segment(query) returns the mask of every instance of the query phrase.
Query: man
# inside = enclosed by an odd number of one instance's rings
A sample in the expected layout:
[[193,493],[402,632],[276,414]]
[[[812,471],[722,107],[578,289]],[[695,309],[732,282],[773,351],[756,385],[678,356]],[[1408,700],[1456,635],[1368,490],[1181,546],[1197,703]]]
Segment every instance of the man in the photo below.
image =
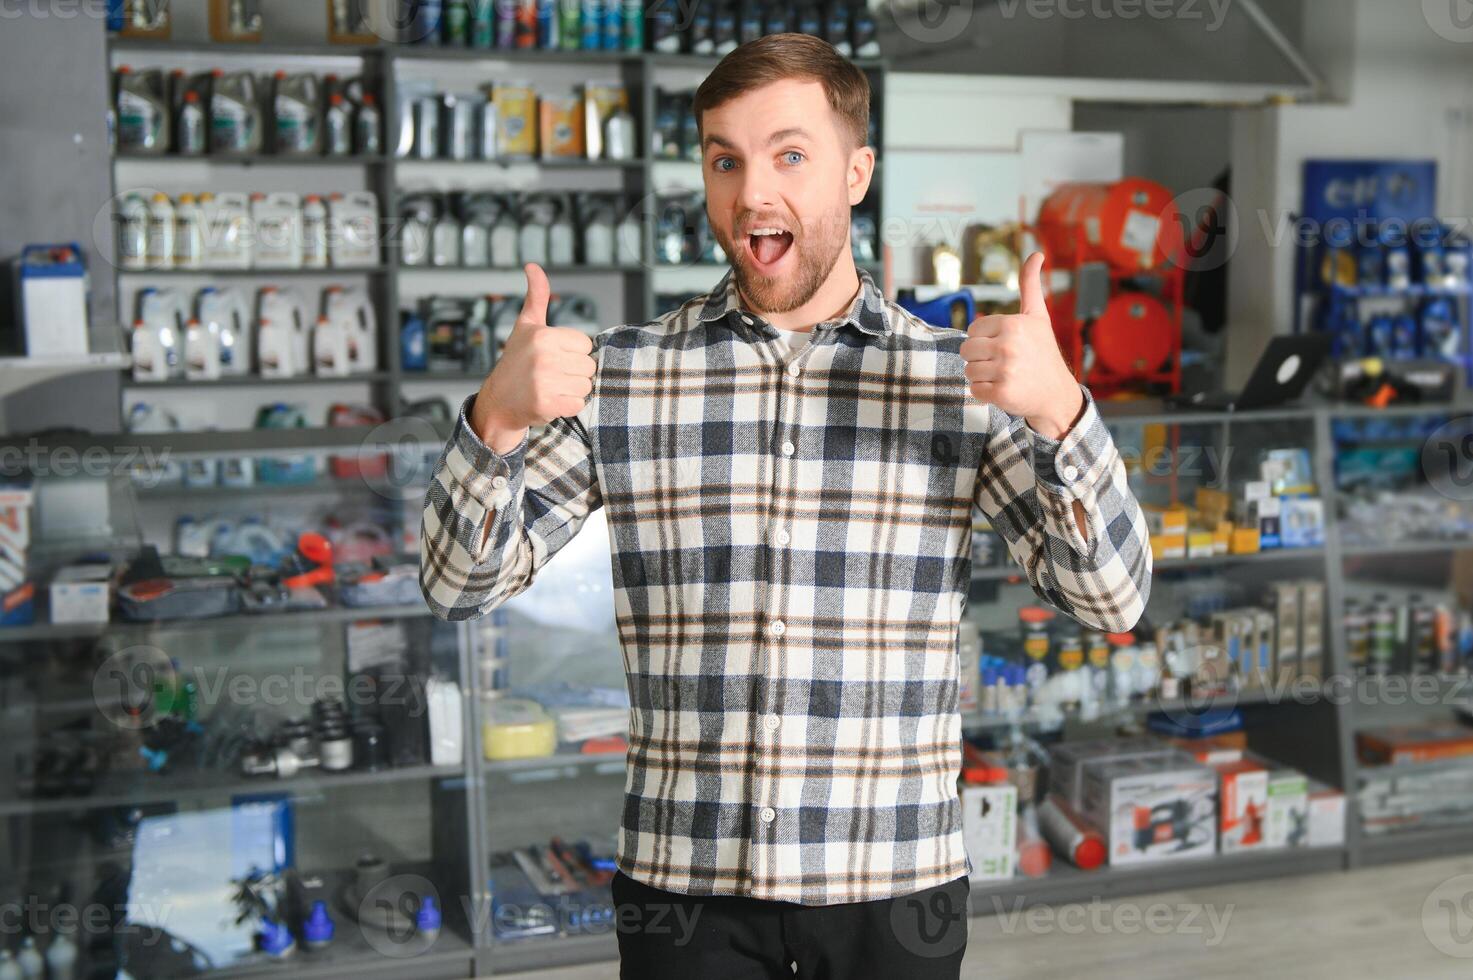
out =
[[[848,212],[866,196],[875,160],[866,140],[869,93],[864,75],[818,38],[785,33],[746,43],[724,58],[696,93],[708,218],[733,267],[712,292],[651,323],[614,327],[593,338],[545,324],[550,284],[539,267],[527,265],[527,300],[499,363],[465,408],[427,496],[422,533],[422,588],[432,610],[447,620],[480,616],[523,590],[598,506],[607,508],[617,620],[631,698],[628,770],[614,884],[620,944],[625,977],[956,977],[965,941],[968,872],[955,784],[961,763],[956,638],[970,579],[971,508],[990,517],[1040,596],[1097,629],[1129,630],[1144,610],[1151,567],[1145,527],[1116,450],[1091,400],[1063,363],[1044,308],[1040,255],[1024,267],[1021,314],[980,318],[966,332],[929,326],[888,302],[851,260]],[[694,920],[693,935],[669,926]]]

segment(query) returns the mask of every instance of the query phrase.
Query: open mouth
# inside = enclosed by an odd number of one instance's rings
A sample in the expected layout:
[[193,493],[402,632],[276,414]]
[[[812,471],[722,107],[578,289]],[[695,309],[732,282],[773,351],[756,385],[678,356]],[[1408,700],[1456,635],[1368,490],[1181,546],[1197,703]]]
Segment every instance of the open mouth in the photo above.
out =
[[772,274],[789,251],[793,243],[793,236],[791,232],[776,227],[758,227],[747,235],[747,242],[751,256],[758,269],[765,274]]

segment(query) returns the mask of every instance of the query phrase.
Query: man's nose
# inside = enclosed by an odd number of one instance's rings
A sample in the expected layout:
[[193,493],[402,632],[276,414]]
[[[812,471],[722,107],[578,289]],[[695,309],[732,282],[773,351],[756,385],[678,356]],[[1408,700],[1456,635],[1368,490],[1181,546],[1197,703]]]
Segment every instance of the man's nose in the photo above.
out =
[[748,166],[743,172],[738,197],[741,210],[758,212],[771,211],[777,206],[779,200],[775,184],[775,177],[770,168]]

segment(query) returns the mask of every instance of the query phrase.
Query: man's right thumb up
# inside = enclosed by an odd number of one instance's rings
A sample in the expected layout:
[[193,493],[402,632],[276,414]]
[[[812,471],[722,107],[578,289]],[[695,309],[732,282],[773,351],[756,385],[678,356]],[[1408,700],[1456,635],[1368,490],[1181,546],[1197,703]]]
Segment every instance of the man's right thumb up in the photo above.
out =
[[527,284],[523,307],[514,325],[515,330],[533,329],[547,327],[547,316],[550,297],[550,284],[545,272],[535,263],[527,263],[524,267]]

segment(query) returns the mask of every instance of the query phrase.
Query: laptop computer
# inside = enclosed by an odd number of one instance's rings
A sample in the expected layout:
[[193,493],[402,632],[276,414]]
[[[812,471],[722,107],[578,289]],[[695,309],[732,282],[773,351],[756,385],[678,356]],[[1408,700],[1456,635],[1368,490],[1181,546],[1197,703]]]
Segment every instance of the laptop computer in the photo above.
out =
[[1275,337],[1270,340],[1241,393],[1235,395],[1227,392],[1201,393],[1188,396],[1175,396],[1167,401],[1171,407],[1209,411],[1242,411],[1280,406],[1298,399],[1330,352],[1331,339],[1320,333]]

